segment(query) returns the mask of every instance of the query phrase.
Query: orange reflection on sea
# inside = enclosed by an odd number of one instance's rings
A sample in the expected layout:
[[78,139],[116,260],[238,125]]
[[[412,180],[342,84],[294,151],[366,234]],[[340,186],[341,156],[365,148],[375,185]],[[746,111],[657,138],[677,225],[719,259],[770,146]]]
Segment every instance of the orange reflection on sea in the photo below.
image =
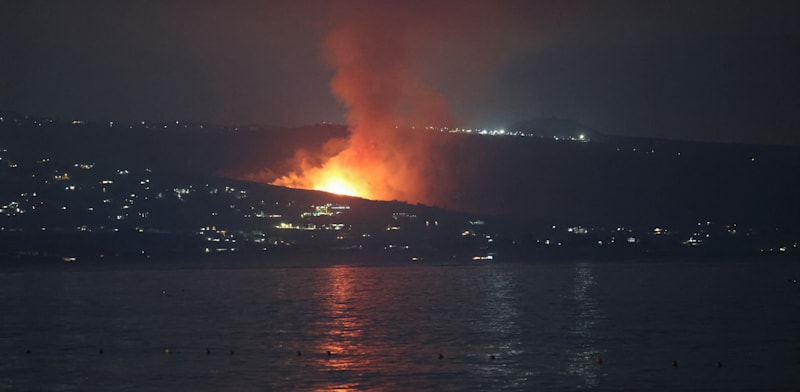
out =
[[[375,360],[377,349],[363,343],[363,335],[368,322],[365,316],[363,299],[357,295],[359,280],[365,269],[346,266],[325,269],[329,275],[317,295],[322,299],[325,314],[322,320],[317,326],[323,332],[319,335],[324,339],[315,345],[323,355],[315,356],[315,366],[328,372],[332,375],[330,383],[319,390],[332,391],[345,391],[362,390],[366,387],[358,382],[359,378],[375,370],[376,366]],[[372,385],[369,389],[374,390]]]

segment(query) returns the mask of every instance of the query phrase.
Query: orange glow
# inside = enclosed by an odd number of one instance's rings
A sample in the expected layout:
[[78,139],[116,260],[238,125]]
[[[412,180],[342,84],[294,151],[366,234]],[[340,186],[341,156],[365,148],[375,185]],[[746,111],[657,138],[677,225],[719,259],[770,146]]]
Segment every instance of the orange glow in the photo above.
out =
[[355,186],[346,180],[340,177],[332,177],[322,181],[321,185],[315,186],[315,190],[325,191],[326,192],[349,196],[356,196],[361,197],[362,193],[357,190]]
[[322,167],[306,167],[300,171],[277,179],[273,184],[292,188],[317,190],[342,195],[373,199],[382,197],[369,187],[370,180],[374,174],[366,168],[370,165],[346,163],[344,157],[350,155],[345,151],[328,160]]

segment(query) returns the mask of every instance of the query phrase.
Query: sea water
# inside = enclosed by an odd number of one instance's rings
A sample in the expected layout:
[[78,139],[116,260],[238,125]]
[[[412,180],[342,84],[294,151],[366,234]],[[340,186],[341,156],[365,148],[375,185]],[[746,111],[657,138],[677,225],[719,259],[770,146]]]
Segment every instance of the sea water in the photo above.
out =
[[286,391],[525,390],[800,390],[800,286],[799,263],[768,261],[530,262],[447,265],[349,265],[319,266],[252,264],[243,265],[175,263],[86,267],[77,262],[45,267],[0,268],[0,390],[39,391],[223,391],[282,390]]

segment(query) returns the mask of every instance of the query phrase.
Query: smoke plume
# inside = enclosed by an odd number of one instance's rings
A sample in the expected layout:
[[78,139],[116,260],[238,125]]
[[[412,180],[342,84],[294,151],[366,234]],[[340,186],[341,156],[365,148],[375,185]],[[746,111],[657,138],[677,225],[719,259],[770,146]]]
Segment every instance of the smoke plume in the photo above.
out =
[[[400,200],[416,203],[441,204],[444,195],[452,191],[453,182],[449,180],[453,165],[452,156],[447,157],[448,139],[425,127],[458,126],[447,100],[424,76],[435,76],[443,71],[455,74],[472,70],[484,72],[501,59],[492,49],[506,45],[486,39],[486,25],[492,26],[508,22],[508,9],[485,2],[436,2],[433,6],[418,2],[335,2],[331,11],[332,26],[323,43],[326,59],[336,71],[329,86],[346,107],[349,138],[332,142],[339,151],[320,164],[313,159],[299,159],[296,170],[276,180],[274,184],[298,188],[316,189],[353,194],[371,199]],[[462,64],[441,54],[441,48],[451,48]],[[437,63],[431,67],[425,60],[426,56],[435,58]]]

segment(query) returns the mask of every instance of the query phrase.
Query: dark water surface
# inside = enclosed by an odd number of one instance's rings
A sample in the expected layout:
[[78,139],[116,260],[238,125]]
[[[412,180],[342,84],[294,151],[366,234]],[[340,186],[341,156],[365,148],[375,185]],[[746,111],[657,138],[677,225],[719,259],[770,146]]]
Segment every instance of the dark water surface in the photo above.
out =
[[75,264],[43,269],[0,270],[0,301],[2,308],[0,340],[0,390],[207,391],[296,390],[477,390],[794,390],[800,389],[800,285],[790,279],[800,279],[800,264],[780,262],[588,262],[521,263],[448,266],[409,265],[294,268],[125,268],[87,269]]

